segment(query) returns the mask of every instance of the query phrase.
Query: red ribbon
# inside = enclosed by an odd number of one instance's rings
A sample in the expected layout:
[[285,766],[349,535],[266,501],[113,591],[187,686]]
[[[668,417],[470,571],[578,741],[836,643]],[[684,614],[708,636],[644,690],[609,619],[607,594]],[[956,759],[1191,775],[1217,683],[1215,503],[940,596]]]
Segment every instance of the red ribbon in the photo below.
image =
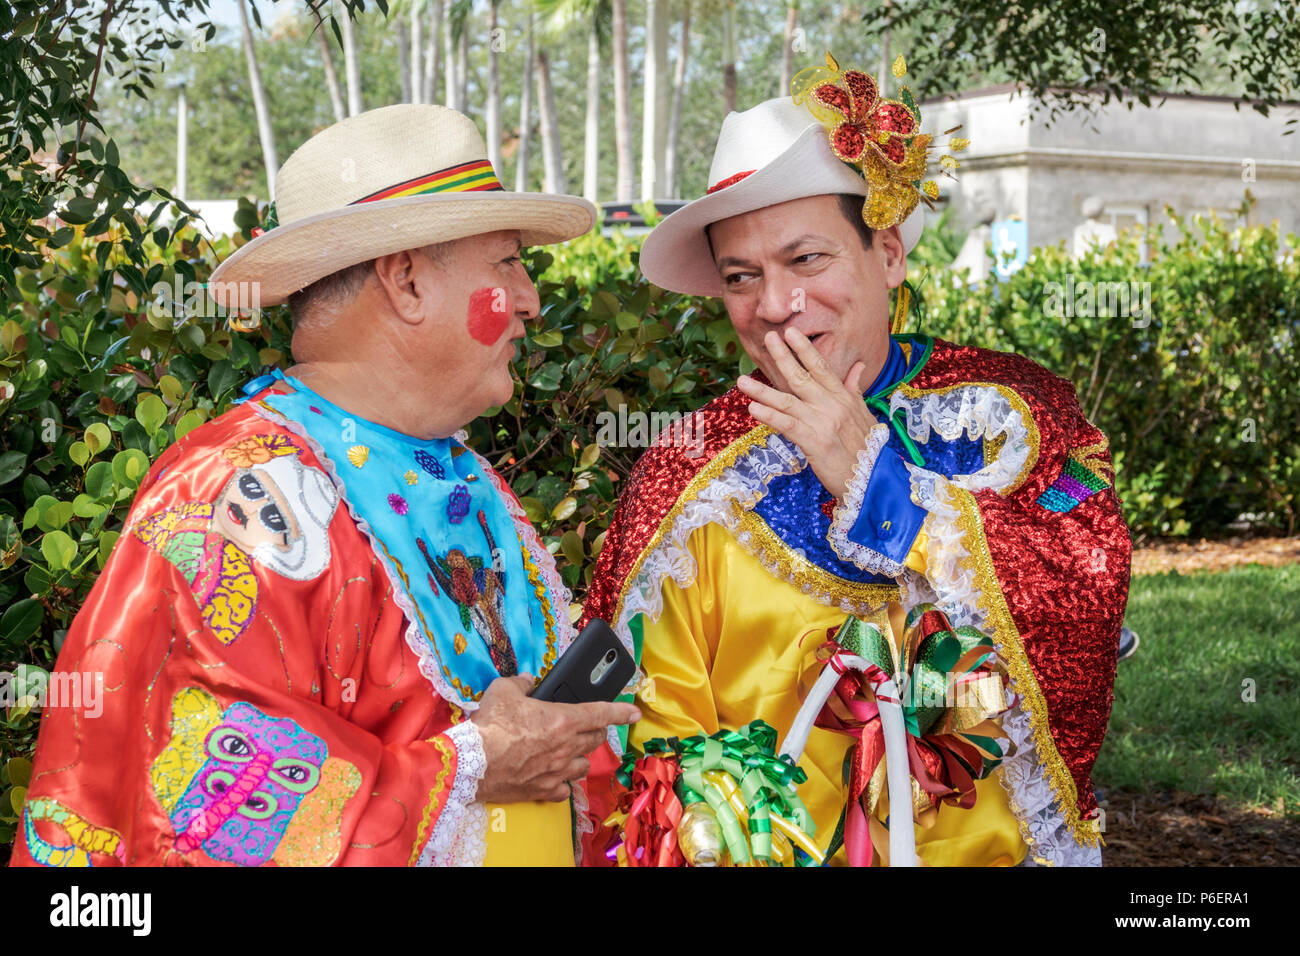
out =
[[[884,734],[877,701],[900,703],[897,699],[879,692],[880,684],[890,676],[874,663],[864,671],[851,670],[843,661],[844,651],[832,641],[827,645],[834,651],[828,663],[840,676],[833,690],[850,716],[844,720],[828,707],[823,709],[815,722],[816,726],[847,734],[857,740],[851,752],[848,802],[844,835],[846,855],[850,866],[871,866],[875,855],[868,819],[861,799],[885,754]],[[974,805],[976,798],[975,781],[966,766],[981,766],[982,757],[974,746],[951,734],[934,734],[918,738],[909,733],[906,737],[910,773],[935,804],[945,803],[967,809]],[[912,807],[896,817],[911,823]]]
[[627,866],[648,867],[683,866],[684,859],[677,842],[677,828],[684,810],[672,786],[681,772],[676,760],[649,755],[633,770],[633,787],[620,798],[620,806],[629,813],[623,832]]

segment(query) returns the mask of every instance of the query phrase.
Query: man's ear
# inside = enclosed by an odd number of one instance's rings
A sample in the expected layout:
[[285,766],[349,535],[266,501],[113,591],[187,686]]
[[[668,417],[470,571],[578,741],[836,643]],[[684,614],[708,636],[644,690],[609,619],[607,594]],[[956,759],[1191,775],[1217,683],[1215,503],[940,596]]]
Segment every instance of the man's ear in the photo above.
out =
[[885,230],[876,231],[873,238],[878,245],[882,259],[887,287],[893,289],[905,281],[907,269],[906,252],[898,225]]
[[382,293],[387,299],[394,313],[404,321],[416,323],[423,319],[421,283],[417,281],[420,270],[428,267],[429,259],[417,250],[412,249],[381,256],[374,260],[375,274]]

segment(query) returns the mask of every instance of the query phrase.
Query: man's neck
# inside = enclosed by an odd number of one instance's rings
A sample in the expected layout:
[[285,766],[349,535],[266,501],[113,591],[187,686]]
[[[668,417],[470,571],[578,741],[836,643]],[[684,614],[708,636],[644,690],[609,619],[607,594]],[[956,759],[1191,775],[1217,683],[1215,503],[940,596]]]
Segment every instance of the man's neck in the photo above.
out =
[[413,410],[409,393],[396,389],[380,376],[356,376],[357,364],[316,361],[293,365],[284,373],[297,379],[310,389],[341,409],[373,423],[420,440],[449,437],[464,426],[435,421],[433,416]]

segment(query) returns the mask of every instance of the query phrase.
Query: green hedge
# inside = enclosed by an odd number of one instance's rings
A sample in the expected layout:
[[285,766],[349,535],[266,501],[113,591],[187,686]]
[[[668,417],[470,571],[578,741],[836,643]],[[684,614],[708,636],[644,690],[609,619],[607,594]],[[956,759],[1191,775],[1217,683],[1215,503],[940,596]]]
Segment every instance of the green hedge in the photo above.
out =
[[[925,331],[945,338],[1024,354],[1075,382],[1084,413],[1108,435],[1114,453],[1118,491],[1136,540],[1149,536],[1222,535],[1225,526],[1244,513],[1260,515],[1259,527],[1295,533],[1300,489],[1300,260],[1300,241],[1291,233],[1283,246],[1277,225],[1232,229],[1219,218],[1200,216],[1189,222],[1167,209],[1181,235],[1171,242],[1159,227],[1147,231],[1151,263],[1140,264],[1140,232],[1123,233],[1115,245],[1073,262],[1062,245],[1032,250],[1026,265],[1007,280],[972,290],[950,272],[927,285]],[[1149,309],[1143,316],[1126,315],[1111,295],[1108,310],[1101,305],[1103,283],[1133,292],[1133,283],[1148,283]],[[1065,308],[1068,290],[1076,308]]]
[[[1241,511],[1270,512],[1272,525],[1293,530],[1300,471],[1294,339],[1300,308],[1295,259],[1278,264],[1278,231],[1261,227],[1234,233],[1212,220],[1172,245],[1159,245],[1150,268],[1139,267],[1135,240],[1075,264],[1059,249],[1035,250],[1026,267],[1007,282],[970,290],[937,268],[922,268],[914,328],[959,341],[1022,352],[1077,382],[1086,412],[1111,436],[1127,516],[1137,534],[1210,534]],[[228,409],[243,382],[276,366],[287,367],[290,324],[284,308],[266,310],[253,330],[234,331],[215,318],[200,294],[169,308],[141,290],[206,280],[214,264],[246,239],[259,214],[246,203],[238,213],[243,235],[208,244],[190,229],[149,248],[152,264],[146,274],[119,260],[110,234],[88,238],[79,230],[36,271],[23,273],[0,330],[0,668],[24,678],[29,668],[50,669],[73,617],[108,557],[142,476],[162,450],[187,431]],[[541,295],[542,317],[522,347],[515,398],[472,424],[470,440],[511,482],[556,555],[564,580],[582,595],[620,487],[641,448],[602,444],[602,413],[630,425],[638,413],[685,413],[725,390],[749,364],[720,305],[649,287],[636,270],[638,241],[586,236],[556,250],[525,253]],[[1154,316],[1147,327],[1108,317],[1051,319],[1044,313],[1048,285],[1073,273],[1075,281],[1151,281]],[[12,841],[27,782],[38,715],[21,705],[6,709],[0,732],[0,848]],[[917,260],[943,261],[952,236],[934,235]],[[1252,418],[1255,441],[1240,440]]]

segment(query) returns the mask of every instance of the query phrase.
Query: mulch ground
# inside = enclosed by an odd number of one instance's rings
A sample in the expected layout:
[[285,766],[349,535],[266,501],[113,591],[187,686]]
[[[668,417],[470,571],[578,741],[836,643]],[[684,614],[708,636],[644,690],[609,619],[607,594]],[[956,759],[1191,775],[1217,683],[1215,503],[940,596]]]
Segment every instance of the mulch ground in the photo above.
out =
[[1185,539],[1157,541],[1133,550],[1133,575],[1154,574],[1170,571],[1185,573],[1202,570],[1216,571],[1251,564],[1278,566],[1300,563],[1300,536],[1288,537],[1247,537],[1242,536],[1217,540],[1189,541]]
[[1242,809],[1224,805],[1215,796],[1177,792],[1136,793],[1117,791],[1104,795],[1107,814],[1103,863],[1107,866],[1294,866],[1300,863],[1300,820],[1286,819],[1279,811],[1267,808]]
[[[1171,792],[1136,793],[1117,791],[1106,795],[1105,804],[1108,815],[1103,859],[1106,866],[1194,865],[1199,866],[1293,866],[1300,862],[1300,821],[1285,818],[1280,809],[1232,807],[1212,795]],[[1250,564],[1278,566],[1300,563],[1300,537],[1236,537],[1223,539],[1157,541],[1133,550],[1133,575],[1169,572],[1219,571]]]

